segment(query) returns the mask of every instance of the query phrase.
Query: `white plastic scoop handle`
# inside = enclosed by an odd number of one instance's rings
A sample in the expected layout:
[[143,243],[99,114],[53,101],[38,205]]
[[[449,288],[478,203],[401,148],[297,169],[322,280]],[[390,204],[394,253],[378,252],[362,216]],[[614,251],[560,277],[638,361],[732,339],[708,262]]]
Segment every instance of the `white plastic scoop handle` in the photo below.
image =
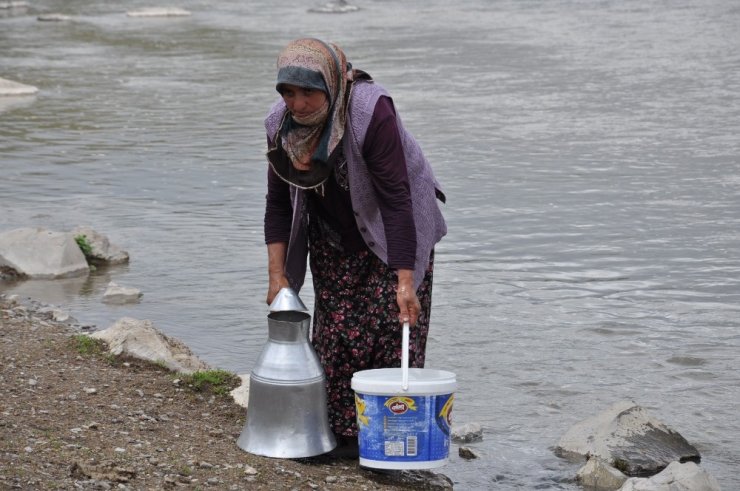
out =
[[404,321],[402,331],[402,357],[401,361],[402,375],[402,387],[403,391],[408,391],[409,383],[409,323]]

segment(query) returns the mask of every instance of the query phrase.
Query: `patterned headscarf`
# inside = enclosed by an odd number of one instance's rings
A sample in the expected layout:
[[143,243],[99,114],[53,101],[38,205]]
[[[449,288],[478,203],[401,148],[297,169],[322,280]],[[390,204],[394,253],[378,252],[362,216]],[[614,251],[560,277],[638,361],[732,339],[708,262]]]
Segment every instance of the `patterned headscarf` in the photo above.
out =
[[326,166],[330,156],[343,137],[346,117],[346,93],[347,83],[352,77],[350,67],[343,52],[337,45],[310,38],[294,40],[280,53],[277,62],[278,73],[276,89],[280,92],[282,83],[322,90],[327,96],[327,102],[318,112],[301,119],[296,118],[291,114],[287,114],[280,131],[283,147],[293,163],[311,160],[311,166]]

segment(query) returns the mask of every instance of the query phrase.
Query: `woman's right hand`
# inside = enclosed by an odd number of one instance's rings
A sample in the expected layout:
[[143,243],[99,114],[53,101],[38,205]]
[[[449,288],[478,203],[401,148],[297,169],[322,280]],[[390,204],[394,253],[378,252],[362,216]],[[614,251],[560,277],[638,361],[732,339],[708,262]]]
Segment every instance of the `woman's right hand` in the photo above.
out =
[[287,287],[291,287],[287,279],[283,274],[279,274],[273,275],[271,273],[269,280],[267,295],[266,300],[267,305],[271,304],[276,296],[282,288]]
[[291,287],[284,273],[284,265],[287,249],[287,243],[271,243],[267,245],[268,253],[268,272],[269,278],[267,295],[266,299],[266,303],[270,305],[280,290],[285,287]]

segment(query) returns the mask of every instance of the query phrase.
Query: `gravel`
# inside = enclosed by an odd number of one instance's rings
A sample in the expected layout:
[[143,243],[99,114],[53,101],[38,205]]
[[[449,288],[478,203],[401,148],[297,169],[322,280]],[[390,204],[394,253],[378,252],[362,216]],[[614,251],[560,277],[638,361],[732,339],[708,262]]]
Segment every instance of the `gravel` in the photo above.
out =
[[78,337],[91,328],[74,324],[75,320],[51,306],[0,294],[0,489],[159,490],[163,489],[276,490],[349,490],[452,489],[452,482],[443,475],[424,471],[379,473],[360,468],[356,460],[336,460],[321,456],[308,459],[273,459],[252,455],[238,448],[235,443],[245,423],[246,411],[228,396],[191,388],[180,375],[141,360],[110,355],[102,344],[92,351],[79,348]]

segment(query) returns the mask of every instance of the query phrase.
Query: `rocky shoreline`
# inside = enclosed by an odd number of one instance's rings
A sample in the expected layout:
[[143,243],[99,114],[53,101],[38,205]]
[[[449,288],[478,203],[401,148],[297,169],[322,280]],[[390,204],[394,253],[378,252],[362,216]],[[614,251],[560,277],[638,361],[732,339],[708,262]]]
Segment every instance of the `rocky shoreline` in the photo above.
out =
[[[145,320],[123,318],[101,332],[79,324],[62,309],[30,300],[0,295],[0,386],[5,389],[0,405],[0,489],[162,489],[178,487],[229,489],[418,489],[433,490],[452,489],[453,483],[444,474],[425,471],[374,472],[359,467],[357,459],[341,459],[327,455],[306,459],[269,459],[245,453],[235,444],[245,424],[248,387],[237,374],[211,369],[178,340],[166,336]],[[719,483],[700,466],[701,456],[697,448],[632,400],[624,400],[577,424],[562,437],[554,453],[581,465],[573,481],[595,491],[670,491],[669,482],[696,491],[719,491]],[[95,263],[109,264],[128,261],[128,254],[88,227],[79,227],[69,233],[27,228],[0,233],[0,278],[57,278],[88,274]],[[462,459],[479,459],[473,444],[484,436],[477,422],[452,426],[450,437]],[[112,281],[102,301],[137,302],[142,294],[136,289],[122,289]]]
[[57,309],[27,299],[22,302],[0,294],[0,381],[4,394],[0,404],[0,489],[221,489],[291,490],[310,489],[349,490],[452,489],[451,480],[440,474],[421,472],[383,474],[361,469],[356,461],[317,457],[309,459],[270,459],[246,453],[237,447],[236,442],[245,422],[246,411],[226,393],[207,387],[195,388],[181,377],[160,365],[124,356],[113,356],[97,341],[83,335],[86,331]]

